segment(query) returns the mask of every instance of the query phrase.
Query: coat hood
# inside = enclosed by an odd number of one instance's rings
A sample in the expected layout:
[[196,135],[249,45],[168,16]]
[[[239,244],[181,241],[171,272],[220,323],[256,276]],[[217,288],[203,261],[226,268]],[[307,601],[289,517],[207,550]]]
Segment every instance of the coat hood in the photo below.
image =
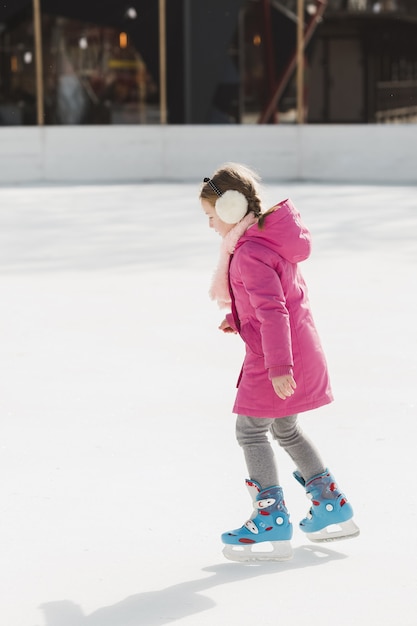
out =
[[275,206],[275,210],[266,216],[263,228],[261,230],[256,224],[249,228],[246,232],[240,239],[236,247],[236,250],[247,241],[253,241],[272,249],[278,254],[289,262],[294,264],[307,259],[309,257],[311,249],[311,239],[309,231],[303,224],[299,213],[290,199],[286,199]]

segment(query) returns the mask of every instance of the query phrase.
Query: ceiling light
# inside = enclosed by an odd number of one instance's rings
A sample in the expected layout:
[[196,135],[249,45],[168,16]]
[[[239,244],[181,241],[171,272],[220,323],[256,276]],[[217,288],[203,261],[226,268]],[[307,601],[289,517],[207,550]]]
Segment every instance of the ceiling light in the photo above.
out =
[[130,7],[126,10],[125,14],[125,18],[126,17],[133,20],[137,18],[137,12],[135,8],[134,7]]

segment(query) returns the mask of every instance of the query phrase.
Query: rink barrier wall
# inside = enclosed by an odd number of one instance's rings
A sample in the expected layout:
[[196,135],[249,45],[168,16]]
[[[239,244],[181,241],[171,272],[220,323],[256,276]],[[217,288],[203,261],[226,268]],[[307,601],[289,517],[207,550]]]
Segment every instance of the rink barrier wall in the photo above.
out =
[[407,184],[417,184],[417,124],[393,125],[305,125],[165,126],[61,126],[39,127],[4,127],[0,129],[0,184],[78,182],[185,182],[199,180],[208,175],[221,163],[232,160],[246,163],[259,171],[265,180]]

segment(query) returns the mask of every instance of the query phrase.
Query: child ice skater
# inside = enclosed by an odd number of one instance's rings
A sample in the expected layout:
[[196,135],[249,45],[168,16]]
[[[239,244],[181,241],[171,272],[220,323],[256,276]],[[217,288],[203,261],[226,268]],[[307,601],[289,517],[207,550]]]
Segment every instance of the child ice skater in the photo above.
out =
[[294,476],[305,489],[312,502],[310,510],[299,526],[311,541],[327,541],[359,535],[359,530],[353,521],[353,510],[313,444],[299,426],[297,414],[328,404],[333,400],[325,358],[310,310],[306,286],[298,266],[310,253],[310,236],[291,200],[286,199],[264,213],[259,194],[258,179],[254,172],[242,165],[230,163],[217,170],[211,178],[205,178],[200,194],[201,204],[209,220],[209,224],[222,238],[220,260],[211,285],[210,295],[222,307],[230,310],[219,327],[224,333],[238,333],[244,341],[246,350],[233,411],[237,414],[236,431],[237,441],[243,450],[249,476],[245,482],[252,497],[254,510],[251,517],[242,527],[223,534],[224,555],[231,560],[281,560],[291,558],[292,527],[279,481],[275,459],[268,432],[290,456],[296,465]]

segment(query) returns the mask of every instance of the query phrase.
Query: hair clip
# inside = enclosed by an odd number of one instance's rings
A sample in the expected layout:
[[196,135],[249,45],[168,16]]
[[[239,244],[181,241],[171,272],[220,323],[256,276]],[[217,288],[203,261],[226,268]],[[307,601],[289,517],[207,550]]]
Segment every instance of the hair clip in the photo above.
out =
[[223,194],[210,178],[206,177],[203,181],[204,183],[208,183],[212,190],[213,190],[220,198]]

